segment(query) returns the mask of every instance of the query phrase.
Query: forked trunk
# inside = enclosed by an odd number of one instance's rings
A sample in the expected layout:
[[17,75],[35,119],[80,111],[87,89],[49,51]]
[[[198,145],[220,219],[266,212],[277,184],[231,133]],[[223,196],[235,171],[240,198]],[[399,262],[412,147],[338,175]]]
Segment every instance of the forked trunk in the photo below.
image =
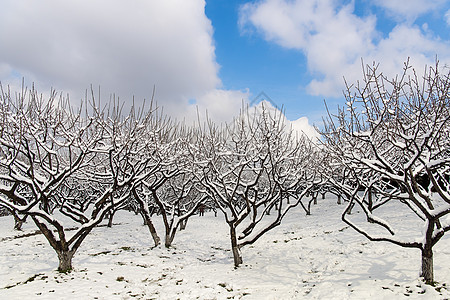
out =
[[174,234],[166,233],[165,238],[165,246],[166,248],[170,248],[174,239]]
[[160,239],[153,224],[151,220],[150,213],[146,207],[146,206],[143,200],[139,196],[135,189],[132,189],[132,192],[135,198],[138,202],[140,207],[140,212],[142,217],[144,221],[144,225],[146,225],[149,230],[155,245],[155,247],[159,245],[160,243]]
[[66,273],[71,271],[73,269],[72,266],[72,260],[74,253],[74,251],[70,251],[60,250],[58,251],[56,251],[58,256],[59,261],[59,265],[58,270],[60,272]]
[[233,225],[231,224],[229,224],[230,228],[230,232],[231,244],[235,267],[237,267],[241,264],[243,263],[242,257],[237,242],[236,231]]
[[174,239],[177,232],[178,223],[177,225],[171,228],[170,226],[168,227],[166,227],[165,242],[165,246],[166,248],[170,248],[172,244]]
[[433,254],[432,249],[423,249],[422,252],[422,263],[421,276],[423,277],[426,284],[432,284],[434,280],[433,263]]
[[14,229],[18,231],[22,231],[22,227],[24,223],[24,220],[23,220],[19,218],[14,215],[14,220],[15,222]]
[[18,231],[22,231],[22,227],[26,220],[27,216],[23,217],[25,218],[20,218],[18,214],[15,211],[11,210],[10,211],[14,218],[14,229]]

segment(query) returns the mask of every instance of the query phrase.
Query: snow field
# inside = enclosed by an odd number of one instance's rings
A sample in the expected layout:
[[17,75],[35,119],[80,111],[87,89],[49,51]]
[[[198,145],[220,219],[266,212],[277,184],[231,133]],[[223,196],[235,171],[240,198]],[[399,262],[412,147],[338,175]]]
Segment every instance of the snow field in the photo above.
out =
[[[206,213],[205,217],[193,216],[189,221],[186,230],[177,233],[173,248],[158,247],[153,249],[150,235],[139,216],[123,211],[116,213],[113,228],[97,227],[86,239],[73,259],[74,271],[67,274],[57,272],[57,256],[41,234],[18,238],[12,237],[35,233],[36,229],[31,220],[25,224],[23,232],[14,231],[12,217],[0,217],[0,299],[341,299],[450,299],[450,240],[447,235],[436,245],[434,255],[436,287],[426,286],[418,278],[420,267],[420,250],[402,248],[388,243],[370,242],[340,221],[340,214],[344,207],[335,204],[335,198],[326,198],[313,207],[312,215],[306,216],[299,208],[288,214],[281,225],[268,233],[253,245],[242,249],[244,264],[238,269],[234,268],[232,255],[229,249],[228,227],[220,215],[216,218],[213,213]],[[414,230],[406,232],[405,237],[412,237],[417,224],[405,221],[403,209],[392,209],[392,226],[406,229],[412,226]],[[158,233],[163,236],[162,225],[155,216]],[[357,219],[360,215],[355,209],[353,216]]]

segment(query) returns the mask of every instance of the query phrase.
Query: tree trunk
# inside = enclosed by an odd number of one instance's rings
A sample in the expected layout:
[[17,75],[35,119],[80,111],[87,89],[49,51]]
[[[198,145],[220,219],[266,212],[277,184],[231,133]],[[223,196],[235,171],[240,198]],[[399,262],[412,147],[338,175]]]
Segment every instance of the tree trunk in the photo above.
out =
[[115,210],[111,210],[109,213],[109,218],[108,222],[107,227],[112,227],[113,223],[113,218],[116,211]]
[[63,226],[56,221],[52,223],[58,234],[59,239],[56,238],[52,230],[48,228],[46,224],[38,220],[38,217],[31,215],[31,217],[40,230],[57,254],[59,263],[58,271],[66,273],[71,271],[73,269],[72,264],[72,259],[77,250],[83,241],[86,237],[91,231],[101,220],[98,221],[98,222],[86,227],[81,227],[75,234],[77,238],[69,243],[66,240],[65,234]]
[[165,238],[165,246],[166,248],[170,248],[174,239],[175,233],[175,231],[173,231],[172,234],[168,233],[166,233]]
[[15,222],[14,229],[18,231],[22,231],[22,227],[25,221],[25,219],[22,219],[13,212],[14,220]]
[[230,228],[230,232],[231,244],[235,267],[238,267],[243,262],[242,257],[240,253],[240,250],[237,243],[236,231],[233,225],[231,224],[229,224]]
[[22,227],[24,222],[21,220],[15,220],[15,222],[14,229],[18,231],[22,231]]
[[180,222],[180,231],[183,230],[185,230],[187,225],[188,219],[188,218],[185,219]]
[[139,196],[135,189],[132,189],[132,192],[135,198],[138,202],[140,208],[140,212],[142,217],[144,220],[144,225],[146,225],[149,230],[155,245],[155,247],[159,245],[160,243],[160,239],[152,222],[150,217],[150,213],[146,208],[146,206],[144,202]]
[[429,249],[423,249],[422,252],[422,265],[421,276],[423,277],[426,284],[432,284],[434,280],[433,263],[433,253],[431,248]]
[[350,205],[349,210],[348,208],[347,214],[350,215],[352,214],[352,209],[354,208],[355,204],[353,201]]
[[74,253],[73,251],[63,250],[58,250],[57,253],[59,261],[59,265],[58,270],[60,272],[66,273],[71,271],[73,269],[72,266],[72,260]]
[[13,217],[14,219],[14,229],[18,231],[22,231],[22,227],[23,225],[26,221],[27,216],[25,216],[22,220],[19,216],[14,210],[8,209],[8,210]]
[[308,206],[306,211],[306,215],[311,215],[311,205],[313,201],[313,199],[312,199],[308,201]]
[[149,215],[146,211],[143,211],[141,214],[144,219],[144,223],[148,228],[149,230],[155,245],[155,247],[159,245],[160,243],[160,239],[153,224]]
[[139,213],[141,216],[143,220],[143,225],[147,226],[148,225],[147,222],[147,217],[146,219],[144,210],[140,210],[142,211],[139,211]]

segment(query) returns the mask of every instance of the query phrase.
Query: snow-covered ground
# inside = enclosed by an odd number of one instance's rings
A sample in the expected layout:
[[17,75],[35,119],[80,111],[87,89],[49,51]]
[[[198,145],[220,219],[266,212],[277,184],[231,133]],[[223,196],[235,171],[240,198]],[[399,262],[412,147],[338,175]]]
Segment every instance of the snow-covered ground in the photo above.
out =
[[[234,299],[446,299],[450,298],[450,238],[446,235],[435,247],[435,280],[439,282],[436,287],[426,286],[418,278],[420,267],[420,251],[413,249],[407,249],[386,243],[368,241],[340,221],[340,213],[344,208],[335,204],[335,199],[320,200],[314,208],[311,216],[307,216],[299,209],[287,216],[282,225],[271,231],[253,245],[243,249],[244,264],[239,269],[234,269],[232,256],[229,250],[228,228],[221,218],[208,213],[203,217],[195,216],[190,219],[186,230],[178,233],[171,250],[160,247],[151,249],[152,243],[148,230],[142,223],[141,217],[124,211],[116,214],[114,227],[98,227],[88,236],[75,256],[73,262],[75,270],[68,274],[57,273],[57,256],[41,234],[15,238],[37,230],[31,221],[25,224],[23,232],[14,231],[12,217],[0,217],[0,299]],[[412,226],[400,218],[394,218],[400,227]],[[404,215],[404,211],[397,209],[392,212],[393,217]]]

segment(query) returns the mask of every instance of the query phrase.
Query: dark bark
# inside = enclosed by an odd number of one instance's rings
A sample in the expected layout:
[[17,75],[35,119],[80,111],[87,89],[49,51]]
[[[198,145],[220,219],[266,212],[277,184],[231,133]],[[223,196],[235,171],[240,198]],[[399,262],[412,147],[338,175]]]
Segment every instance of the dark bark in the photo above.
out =
[[184,218],[186,219],[180,221],[180,231],[183,230],[185,230],[187,225],[188,218]]
[[22,227],[25,222],[26,222],[27,216],[26,214],[22,219],[19,215],[15,210],[8,208],[6,208],[6,211],[13,216],[14,220],[14,229],[18,231],[22,231]]
[[[373,197],[371,188],[369,188],[368,193],[368,209],[372,214],[373,210]],[[369,218],[366,220],[370,223],[374,223],[373,222],[371,218]]]
[[148,228],[154,242],[155,247],[159,245],[160,243],[160,239],[154,226],[151,219],[149,211],[146,209],[144,201],[139,195],[135,189],[132,189],[132,193],[135,199],[138,203],[140,208],[140,213],[144,221],[144,223]]
[[108,222],[107,227],[112,227],[113,223],[114,216],[116,212],[116,210],[111,210],[108,215],[109,219]]
[[168,232],[167,232],[165,236],[165,246],[166,248],[170,248],[174,239],[176,231],[177,230],[172,230]]
[[430,284],[432,284],[434,280],[433,259],[433,252],[431,248],[426,248],[422,250],[422,262],[421,275],[424,279],[425,283]]
[[23,221],[19,219],[15,219],[15,222],[14,229],[18,231],[22,231],[22,228],[24,221]]
[[352,213],[353,207],[354,209],[355,204],[353,201],[348,207],[346,211],[348,215],[351,215]]
[[14,218],[15,226],[14,224],[14,229],[18,231],[22,231],[22,227],[26,220],[27,216],[23,217],[25,218],[20,218],[14,211],[12,213]]
[[313,201],[313,199],[312,199],[308,201],[308,205],[306,210],[305,208],[306,215],[311,215],[311,205]]
[[160,243],[160,239],[157,233],[156,229],[153,224],[149,214],[147,211],[143,210],[141,213],[142,216],[144,220],[144,224],[146,225],[149,230],[151,235],[154,242],[155,247],[159,245]]
[[59,261],[59,265],[58,270],[60,272],[66,273],[71,271],[73,269],[72,264],[72,259],[75,252],[76,251],[62,250],[56,250],[58,257]]
[[233,256],[235,268],[236,267],[243,263],[242,257],[240,253],[240,250],[238,246],[236,232],[234,225],[229,223],[228,225],[230,226],[230,235],[231,245]]
[[36,216],[31,216],[34,222],[48,241],[53,249],[54,249],[58,256],[59,264],[58,271],[63,272],[69,272],[73,269],[72,264],[72,259],[74,255],[83,241],[91,231],[101,220],[101,219],[91,225],[92,226],[82,228],[77,232],[73,235],[71,239],[67,241],[66,238],[64,227],[56,221],[47,219],[46,221],[54,228],[56,229],[57,235],[56,237],[53,233],[53,230],[49,229],[43,222],[39,221]]
[[58,232],[59,241],[55,236],[51,230],[43,223],[39,221],[36,217],[33,217],[33,220],[38,227],[49,242],[51,246],[55,251],[57,253],[59,262],[58,271],[63,272],[69,272],[73,269],[72,264],[72,260],[73,256],[76,251],[77,247],[69,251],[69,246],[65,238],[64,229],[57,223],[53,224],[56,228]]

